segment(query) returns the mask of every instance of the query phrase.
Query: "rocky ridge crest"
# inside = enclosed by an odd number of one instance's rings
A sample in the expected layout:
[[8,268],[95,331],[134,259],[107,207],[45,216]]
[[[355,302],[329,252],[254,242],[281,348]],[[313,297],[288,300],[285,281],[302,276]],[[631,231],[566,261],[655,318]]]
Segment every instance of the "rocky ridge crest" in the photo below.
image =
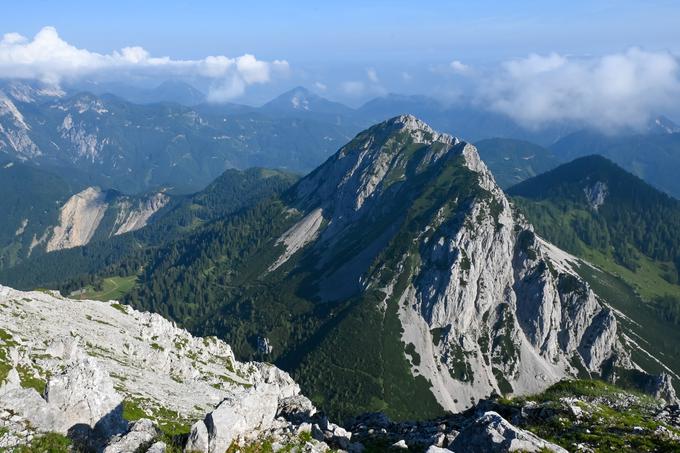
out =
[[[412,115],[402,115],[370,128],[360,134],[296,186],[290,205],[303,217],[279,239],[285,250],[269,270],[274,270],[303,250],[319,250],[320,266],[333,260],[333,247],[340,248],[357,234],[378,224],[381,229],[371,233],[376,239],[357,255],[343,263],[336,279],[321,276],[319,298],[343,298],[349,286],[358,291],[381,288],[384,308],[396,297],[403,343],[411,349],[411,374],[426,377],[439,404],[446,410],[461,411],[493,393],[533,394],[564,378],[578,375],[581,370],[600,376],[605,363],[625,363],[628,356],[618,338],[616,317],[575,270],[581,261],[538,237],[529,223],[517,213],[472,145],[450,135],[438,133]],[[376,262],[383,255],[398,255],[397,262]],[[398,232],[408,230],[401,243],[391,242]],[[394,216],[379,223],[375,218]],[[402,289],[397,282],[406,280],[407,284]],[[412,241],[414,246],[406,246],[403,241]]]

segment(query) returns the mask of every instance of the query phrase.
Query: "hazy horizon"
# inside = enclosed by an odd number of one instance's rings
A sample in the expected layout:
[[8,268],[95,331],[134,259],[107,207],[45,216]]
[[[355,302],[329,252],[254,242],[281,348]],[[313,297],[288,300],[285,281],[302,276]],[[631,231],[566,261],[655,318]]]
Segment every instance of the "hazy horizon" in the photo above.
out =
[[166,80],[184,80],[206,93],[209,101],[259,105],[298,85],[325,97],[355,107],[370,99],[390,93],[427,95],[445,103],[465,98],[485,108],[505,114],[529,128],[551,121],[582,121],[601,128],[638,127],[659,113],[678,118],[680,94],[680,12],[671,1],[638,2],[597,0],[573,2],[566,6],[530,1],[512,2],[485,1],[474,5],[454,2],[348,2],[341,5],[300,2],[287,6],[268,1],[253,5],[227,5],[219,2],[169,3],[147,2],[139,5],[126,1],[105,5],[76,1],[59,2],[30,1],[15,5],[0,18],[0,78],[30,79],[57,86],[88,83],[151,86]]

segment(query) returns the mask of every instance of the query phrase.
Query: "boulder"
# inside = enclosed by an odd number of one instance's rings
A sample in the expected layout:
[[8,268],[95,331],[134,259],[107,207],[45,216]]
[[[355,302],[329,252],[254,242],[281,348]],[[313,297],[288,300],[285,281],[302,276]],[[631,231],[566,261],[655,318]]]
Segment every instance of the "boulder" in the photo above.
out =
[[56,410],[48,405],[36,390],[29,388],[21,388],[20,386],[6,385],[0,395],[0,410],[5,411],[26,422],[39,431],[49,432],[50,431],[58,431],[65,435],[61,421],[61,414]]
[[275,419],[279,401],[279,390],[276,385],[268,384],[260,384],[231,395],[221,402],[215,410],[207,415],[203,421],[195,424],[192,428],[186,450],[191,451],[198,451],[210,453],[221,453],[227,450],[234,440],[240,437],[269,427]]
[[316,409],[311,401],[303,395],[297,395],[281,399],[278,404],[276,417],[282,417],[289,421],[300,423],[310,419],[316,412]]
[[87,428],[94,429],[100,437],[108,437],[125,432],[128,423],[122,418],[122,397],[114,388],[108,373],[99,366],[96,359],[87,355],[76,345],[71,345],[62,373],[54,375],[48,380],[45,392],[45,399],[49,407],[59,412],[61,416],[53,428],[54,431],[65,433],[72,429]]
[[679,401],[676,395],[672,382],[672,377],[667,373],[663,372],[659,375],[650,377],[646,386],[645,391],[656,398],[664,400],[668,405],[677,404]]
[[122,416],[122,398],[115,390],[108,374],[99,367],[96,359],[87,356],[78,346],[74,339],[67,349],[61,347],[61,352],[65,354],[66,361],[61,373],[52,375],[47,382],[44,397],[32,388],[22,388],[16,370],[11,370],[6,381],[0,389],[2,403],[0,405],[24,418],[40,431],[67,434],[74,430],[87,435],[92,431],[96,431],[98,437],[108,437],[125,431],[127,424]]
[[445,448],[438,447],[434,445],[432,446],[430,446],[426,451],[426,453],[454,453],[450,450]]
[[186,447],[185,451],[208,452],[209,450],[209,433],[205,421],[198,421],[192,425],[190,433],[188,438]]
[[151,447],[145,452],[148,453],[165,453],[167,448],[166,444],[163,442],[159,441],[151,445]]
[[403,439],[396,442],[392,445],[392,448],[395,449],[408,450],[408,446],[406,442]]
[[515,427],[497,413],[489,411],[464,428],[449,447],[456,453],[474,453],[483,452],[487,453],[526,452],[530,453],[550,451],[557,453],[568,453],[561,447],[544,440],[529,432]]
[[141,447],[149,445],[158,436],[158,431],[152,421],[147,419],[140,419],[132,424],[129,431],[125,435],[114,440],[105,448],[103,453],[123,453],[139,451]]
[[[324,441],[332,446],[336,446],[344,450],[347,450],[351,444],[352,433],[341,427],[333,423],[330,423],[325,419],[321,421],[319,429],[323,430],[323,436],[318,440]],[[315,428],[319,425],[314,425],[312,428],[312,436],[316,438],[315,433]]]

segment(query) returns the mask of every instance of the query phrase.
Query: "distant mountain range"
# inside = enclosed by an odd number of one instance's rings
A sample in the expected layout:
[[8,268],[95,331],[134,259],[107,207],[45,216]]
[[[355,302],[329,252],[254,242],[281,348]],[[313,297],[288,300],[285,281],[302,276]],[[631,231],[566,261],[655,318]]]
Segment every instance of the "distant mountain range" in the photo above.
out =
[[355,134],[369,125],[400,114],[414,113],[438,129],[475,142],[490,139],[495,141],[481,144],[480,148],[503,188],[579,156],[595,153],[605,155],[658,188],[679,197],[680,183],[673,172],[680,162],[680,128],[667,118],[657,117],[643,134],[631,132],[607,135],[588,130],[577,124],[555,124],[536,130],[525,129],[506,116],[465,103],[449,106],[424,96],[387,95],[370,101],[356,109],[328,100],[301,87],[294,88],[260,107],[206,103],[203,94],[183,82],[168,82],[149,90],[110,86],[117,94],[106,94],[106,87],[92,86],[98,94],[54,90],[23,82],[9,81],[0,86],[0,151],[8,158],[32,163],[58,174],[72,182],[133,193],[164,189],[177,193],[193,192],[201,189],[228,168],[244,169],[250,167],[278,168],[303,174],[313,169]]
[[492,172],[499,185],[503,188],[507,188],[527,179],[557,167],[562,162],[553,152],[548,149],[526,141],[506,138],[493,138],[479,141],[475,143],[481,157]]
[[653,133],[618,136],[607,135],[590,131],[578,131],[560,140],[549,148],[564,162],[583,156],[594,154],[603,155],[635,175],[641,178],[653,186],[675,197],[680,199],[680,180],[677,176],[677,171],[680,167],[680,135],[678,127],[669,123],[662,123]]
[[0,151],[10,158],[31,163],[61,175],[64,179],[133,193],[162,188],[177,192],[191,192],[201,189],[228,168],[270,167],[302,172],[310,170],[334,151],[354,133],[358,126],[340,119],[329,120],[299,115],[266,114],[260,111],[205,105],[194,108],[169,103],[151,104],[135,104],[110,95],[47,93],[25,84],[10,84],[0,91]]
[[156,86],[146,87],[142,87],[121,83],[97,83],[85,81],[81,81],[77,83],[66,85],[66,90],[70,93],[86,92],[94,94],[98,96],[109,94],[122,98],[133,103],[142,104],[165,103],[175,103],[187,106],[195,106],[206,102],[207,98],[206,94],[201,91],[190,84],[179,80],[166,80]]

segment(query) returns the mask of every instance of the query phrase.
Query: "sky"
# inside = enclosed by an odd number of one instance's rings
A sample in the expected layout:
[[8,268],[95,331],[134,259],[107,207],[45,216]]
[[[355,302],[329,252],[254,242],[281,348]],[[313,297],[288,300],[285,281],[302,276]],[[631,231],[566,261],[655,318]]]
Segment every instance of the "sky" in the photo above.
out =
[[636,122],[653,111],[668,111],[679,105],[680,5],[678,1],[599,0],[560,2],[551,0],[409,1],[223,1],[119,1],[114,2],[26,0],[21,2],[0,0],[4,4],[0,18],[0,77],[34,78],[50,84],[63,84],[81,80],[113,81],[131,84],[150,84],[165,79],[186,79],[206,92],[213,102],[261,103],[286,89],[300,84],[329,98],[354,105],[387,93],[424,94],[449,102],[465,97],[531,124],[557,110],[560,117],[590,120],[588,116],[602,117],[603,128]]

